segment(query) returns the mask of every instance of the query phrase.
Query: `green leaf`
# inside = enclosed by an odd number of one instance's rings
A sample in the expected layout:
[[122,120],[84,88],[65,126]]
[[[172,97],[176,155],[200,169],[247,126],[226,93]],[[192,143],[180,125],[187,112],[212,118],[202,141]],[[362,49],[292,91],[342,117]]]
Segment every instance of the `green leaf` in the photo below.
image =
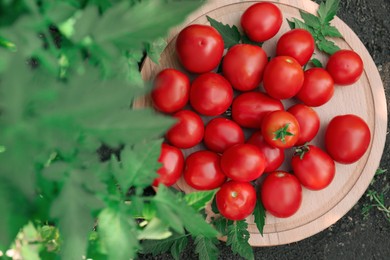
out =
[[128,79],[130,83],[134,84],[136,86],[142,86],[143,84],[143,80],[140,71],[138,63],[140,62],[143,56],[143,54],[142,50],[137,50],[133,49],[128,52],[127,57],[127,65],[128,69],[126,74],[127,74],[126,78]]
[[75,12],[74,16],[70,18],[59,26],[59,28],[63,33],[65,32],[72,41],[76,43],[79,43],[87,37],[88,37],[96,24],[99,20],[99,14],[98,10],[96,6],[88,5],[85,9],[81,11]]
[[165,239],[171,236],[173,232],[169,231],[169,227],[159,219],[158,218],[154,218],[150,221],[149,221],[145,228],[138,234],[138,240],[149,239],[153,239],[157,240],[161,239]]
[[185,236],[184,236],[180,238],[174,241],[174,242],[172,245],[170,250],[171,254],[175,260],[177,260],[181,259],[181,254],[187,246],[188,242],[188,238]]
[[313,29],[309,26],[303,22],[297,19],[298,18],[293,18],[293,21],[295,25],[295,29],[296,28],[304,29],[310,32],[313,36],[313,38],[315,34]]
[[231,26],[223,24],[222,23],[215,20],[208,16],[206,16],[208,21],[209,21],[211,26],[215,28],[221,35],[224,41],[224,49],[228,49],[235,45],[239,43],[241,39],[241,37],[240,33],[235,25]]
[[323,36],[335,37],[342,38],[343,38],[342,34],[340,33],[336,27],[329,25],[325,25],[321,28],[321,32]]
[[202,260],[216,260],[218,259],[219,251],[217,247],[215,246],[219,244],[219,243],[218,239],[214,238],[208,238],[201,236],[197,236],[194,241],[195,245],[195,252],[199,255],[199,259]]
[[296,28],[295,23],[295,22],[290,20],[286,18],[286,20],[291,30]]
[[187,236],[188,235],[183,235],[175,234],[163,240],[146,240],[142,241],[140,253],[145,254],[153,254],[154,256],[160,254],[167,252],[170,250],[175,241],[182,239],[182,238]]
[[323,68],[323,66],[321,62],[322,61],[317,60],[319,59],[314,58],[309,61],[315,66],[313,67]]
[[160,57],[162,52],[163,52],[167,45],[167,43],[165,39],[161,37],[153,41],[145,44],[145,49],[148,56],[154,63],[159,64]]
[[242,221],[237,221],[233,224],[228,227],[228,235],[226,244],[231,246],[232,252],[238,254],[242,257],[246,259],[254,259],[253,249],[252,248],[248,242],[249,238],[249,233],[247,229],[248,225],[245,221],[246,220],[240,220]]
[[242,43],[245,44],[249,44],[257,46],[262,47],[263,43],[264,42],[257,42],[253,41],[250,39],[249,39],[247,35],[242,35],[241,40]]
[[227,219],[223,217],[219,217],[215,219],[214,219],[212,223],[217,231],[224,236],[226,236],[228,233],[228,227],[233,224],[233,221]]
[[299,10],[300,14],[300,15],[304,21],[306,25],[310,26],[317,29],[321,27],[321,25],[320,21],[318,17],[310,13],[306,12],[302,10]]
[[258,201],[257,199],[256,206],[253,213],[254,217],[254,221],[261,235],[263,235],[263,231],[265,224],[266,212],[262,203],[259,199]]
[[337,51],[341,49],[335,44],[335,43],[324,38],[321,38],[317,43],[317,45],[318,49],[326,53],[331,55],[335,53]]
[[88,242],[89,242],[88,248],[87,259],[100,260],[107,260],[107,251],[102,242],[97,231],[92,231],[90,234]]
[[217,190],[213,190],[211,191],[207,191],[195,192],[189,193],[184,196],[184,198],[188,205],[193,207],[196,211],[198,211],[202,209],[213,199],[215,194],[216,194]]
[[320,20],[322,24],[329,24],[330,21],[333,20],[334,16],[336,15],[339,8],[339,4],[340,0],[326,0],[326,1],[321,3],[319,7],[317,12],[319,16]]

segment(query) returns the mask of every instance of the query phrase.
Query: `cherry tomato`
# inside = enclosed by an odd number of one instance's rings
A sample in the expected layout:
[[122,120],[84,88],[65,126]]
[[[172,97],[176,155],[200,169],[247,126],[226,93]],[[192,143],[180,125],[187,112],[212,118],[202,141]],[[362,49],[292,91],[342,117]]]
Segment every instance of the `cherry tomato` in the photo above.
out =
[[204,138],[204,142],[207,148],[213,151],[218,153],[222,153],[228,148],[236,144],[245,143],[245,137],[243,131],[239,125],[233,121],[225,118],[214,118],[206,125],[205,129]]
[[279,56],[272,59],[267,65],[264,72],[263,86],[267,93],[272,97],[278,99],[285,99],[290,98],[294,96],[298,93],[302,86],[304,81],[304,73],[301,66],[294,58],[287,56]]
[[222,36],[212,26],[195,24],[183,29],[178,35],[176,43],[176,49],[179,60],[186,70],[195,73],[203,73],[208,72],[217,67],[221,60],[224,50],[224,44]]
[[172,113],[177,111],[183,108],[187,103],[189,99],[190,83],[188,76],[177,70],[173,69],[166,69],[159,72],[154,81],[154,88],[151,94],[152,99],[154,107],[158,110],[162,112],[168,113]]
[[203,122],[199,115],[192,111],[188,110],[182,110],[172,115],[179,120],[167,133],[166,137],[169,142],[176,147],[184,149],[193,147],[194,146],[201,142],[204,134],[204,127]]
[[180,149],[177,148],[164,143],[163,142],[160,156],[158,162],[162,163],[161,168],[156,173],[160,175],[153,181],[153,186],[157,186],[161,183],[167,186],[170,186],[176,183],[181,176],[183,170],[184,164],[184,158],[183,154]]
[[315,107],[320,106],[328,102],[332,97],[334,93],[334,83],[333,79],[329,73],[325,69],[321,68],[312,68],[304,71],[304,82],[302,87],[296,96],[297,98],[307,105]]
[[216,116],[221,114],[225,112],[230,106],[232,102],[233,98],[233,90],[229,82],[225,78],[218,74],[211,72],[200,75],[194,80],[191,86],[190,95],[190,102],[192,107],[199,113],[208,116]]
[[331,157],[328,154],[317,147],[312,145],[308,145],[297,148],[291,163],[294,174],[298,179],[303,186],[311,190],[320,190],[326,188],[332,181],[335,175],[335,164]]
[[271,3],[263,2],[254,4],[247,9],[243,14],[241,18],[241,25],[246,35],[253,41],[259,42],[263,42],[275,36],[281,27],[283,19],[282,13],[277,6]]
[[276,217],[281,218],[286,218],[291,216],[298,211],[300,207],[302,199],[302,188],[297,178],[293,175],[286,172],[280,171],[276,171],[269,174],[265,179],[261,187],[260,193],[261,195],[261,199],[265,209],[271,214]]
[[250,183],[246,182],[240,182],[231,180],[223,184],[220,189],[216,194],[216,201],[217,207],[220,213],[226,218],[232,220],[242,220],[249,216],[254,210],[256,203],[256,190]]
[[355,115],[349,114],[334,117],[328,124],[325,134],[325,147],[330,156],[336,161],[340,163],[347,164],[354,163],[364,155],[370,144],[371,136],[370,130],[366,122],[361,118]]
[[267,95],[260,92],[248,92],[240,95],[235,98],[232,104],[232,116],[233,120],[243,127],[252,128],[260,128],[263,118],[267,113],[278,110],[284,110],[283,103],[279,100],[272,98]]
[[295,104],[286,111],[290,113],[298,120],[300,131],[299,137],[295,145],[302,145],[310,141],[315,137],[319,130],[320,126],[320,120],[318,114],[312,108],[302,104]]
[[336,84],[341,85],[349,85],[355,83],[359,79],[363,72],[363,62],[360,56],[355,52],[351,50],[340,50],[331,55],[327,64],[326,69],[330,74]]
[[226,181],[226,177],[222,171],[220,167],[220,156],[214,152],[202,150],[203,151],[197,151],[189,155],[186,160],[185,165],[184,174],[184,178],[188,185],[198,190],[211,190],[219,187]]
[[264,50],[260,47],[252,45],[246,44],[237,44],[228,50],[222,62],[222,66],[223,74],[229,81],[235,89],[242,91],[247,91],[255,89],[260,83],[262,79],[264,69],[268,61],[267,56]]

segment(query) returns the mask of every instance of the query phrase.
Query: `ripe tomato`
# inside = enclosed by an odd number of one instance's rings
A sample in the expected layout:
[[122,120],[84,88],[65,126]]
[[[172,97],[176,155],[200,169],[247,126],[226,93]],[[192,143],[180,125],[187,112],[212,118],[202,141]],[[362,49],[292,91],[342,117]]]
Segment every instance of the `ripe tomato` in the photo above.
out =
[[260,47],[252,45],[246,44],[237,44],[228,50],[222,62],[222,66],[223,74],[229,81],[235,89],[242,91],[247,91],[255,89],[258,86],[262,79],[264,69],[268,61],[267,56],[264,50]]
[[311,190],[319,190],[323,189],[329,185],[332,181],[334,177],[335,173],[335,164],[331,157],[328,154],[317,147],[312,145],[308,145],[297,148],[291,163],[294,174],[298,179],[303,186]]
[[178,122],[167,132],[166,137],[169,142],[176,147],[184,149],[193,147],[194,146],[201,142],[204,134],[204,127],[203,122],[199,115],[192,111],[188,110],[183,110],[174,114],[173,116],[178,119]]
[[309,106],[313,106],[315,107],[323,105],[331,99],[334,93],[334,83],[333,79],[329,73],[325,69],[321,68],[312,68],[304,71],[304,82],[302,87],[296,96],[299,99],[304,103]]
[[285,99],[290,98],[294,96],[298,93],[302,86],[304,81],[304,74],[303,70],[301,66],[294,58],[287,56],[279,56],[272,59],[267,65],[264,72],[263,86],[267,93],[272,97],[278,99]]
[[355,162],[362,157],[368,148],[371,138],[370,130],[366,122],[361,118],[355,115],[349,114],[334,117],[328,124],[325,134],[325,142],[326,150],[333,159],[339,163],[348,164]]
[[190,95],[190,102],[192,107],[199,113],[208,116],[216,116],[221,114],[225,112],[230,106],[232,102],[233,98],[233,90],[229,82],[225,78],[218,74],[211,72],[200,75],[194,80],[191,86]]
[[221,161],[221,167],[223,171],[227,177],[233,180],[245,182],[253,181],[262,175],[264,171],[266,162],[263,154],[260,149],[255,146],[251,144],[238,144],[229,148],[222,154]]
[[195,24],[183,29],[179,34],[176,41],[176,50],[179,60],[186,70],[195,73],[203,73],[208,72],[217,67],[221,60],[224,50],[224,44],[222,36],[212,26]]
[[232,104],[232,116],[233,120],[243,127],[254,128],[260,128],[263,118],[267,113],[278,110],[285,110],[281,101],[270,97],[267,95],[260,92],[248,92],[240,95],[235,98]]
[[315,137],[319,130],[320,126],[320,120],[318,114],[312,108],[302,104],[295,104],[286,111],[290,113],[298,120],[300,131],[299,137],[295,145],[302,145],[310,141]]
[[259,42],[263,42],[271,38],[276,35],[280,28],[282,24],[283,19],[282,14],[278,7],[271,3],[262,2],[260,3],[254,4],[247,9],[243,14],[241,18],[241,25],[246,35],[253,41]]
[[271,146],[265,141],[263,135],[262,137],[261,131],[259,131],[252,134],[252,136],[248,139],[247,143],[252,144],[258,147],[265,157],[266,165],[264,171],[265,172],[271,172],[277,170],[282,164],[285,158],[284,149]]
[[216,194],[216,201],[217,207],[220,213],[226,218],[232,220],[242,220],[249,216],[254,210],[256,203],[256,190],[250,183],[246,182],[240,182],[231,180],[223,184],[219,191]]
[[239,125],[233,121],[225,118],[214,118],[206,125],[205,129],[204,138],[204,142],[207,148],[213,151],[218,153],[222,153],[228,148],[236,144],[245,143],[245,137],[243,131]]
[[291,113],[284,111],[275,111],[271,112],[265,116],[262,123],[261,130],[263,136],[266,142],[275,147],[282,148],[289,148],[295,145],[299,138],[300,132],[299,123],[295,117]]
[[151,94],[152,99],[154,107],[158,110],[162,112],[168,113],[172,113],[177,111],[181,109],[187,104],[189,97],[190,85],[190,81],[187,75],[177,70],[173,69],[166,69],[159,72],[154,81],[154,88]]
[[313,54],[315,45],[314,40],[311,34],[307,30],[303,29],[294,29],[287,32],[280,37],[277,43],[276,52],[276,56],[288,56],[292,57],[298,61],[301,66],[305,65],[310,59]]
[[261,199],[265,209],[275,217],[284,218],[289,217],[296,213],[300,207],[302,199],[302,188],[297,178],[293,175],[286,172],[280,171],[276,171],[269,174],[265,179],[261,187],[260,193],[261,195]]
[[355,52],[351,50],[340,50],[331,55],[327,64],[326,69],[330,74],[336,84],[343,85],[349,85],[355,83],[359,79],[363,72],[363,62],[360,56]]
[[185,165],[184,174],[184,178],[188,185],[198,190],[211,190],[219,187],[226,181],[226,177],[223,173],[220,167],[220,156],[216,153],[209,151],[204,150],[200,151],[197,151],[189,155],[186,160]]
[[160,156],[158,162],[162,163],[161,168],[156,173],[160,175],[153,181],[153,186],[157,186],[161,183],[167,186],[170,186],[176,183],[181,176],[183,170],[184,164],[184,158],[183,154],[180,149],[177,148],[164,143],[163,142]]

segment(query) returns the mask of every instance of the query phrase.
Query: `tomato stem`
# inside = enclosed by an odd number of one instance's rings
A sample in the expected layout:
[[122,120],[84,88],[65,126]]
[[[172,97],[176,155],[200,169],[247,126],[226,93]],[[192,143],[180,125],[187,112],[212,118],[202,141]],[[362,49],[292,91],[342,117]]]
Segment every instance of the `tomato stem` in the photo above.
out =
[[286,143],[286,136],[294,136],[294,134],[290,132],[288,132],[289,123],[288,122],[285,126],[279,129],[274,132],[275,138],[274,136],[273,140],[277,140],[279,139],[284,143]]
[[308,143],[303,144],[305,145],[300,146],[295,149],[293,157],[294,156],[300,156],[298,157],[302,160],[306,153],[310,151],[310,149],[308,145]]

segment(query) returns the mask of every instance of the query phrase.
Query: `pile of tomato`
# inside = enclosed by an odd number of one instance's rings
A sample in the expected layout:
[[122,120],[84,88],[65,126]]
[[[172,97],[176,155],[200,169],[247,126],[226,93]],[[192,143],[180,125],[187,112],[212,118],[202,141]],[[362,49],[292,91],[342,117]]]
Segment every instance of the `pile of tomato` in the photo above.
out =
[[[163,165],[158,172],[159,176],[154,182],[155,187],[161,183],[168,186],[173,185],[182,175],[187,184],[197,190],[209,190],[218,189],[215,200],[219,211],[224,217],[233,220],[242,220],[253,212],[257,199],[261,201],[267,211],[277,217],[289,217],[299,209],[302,199],[302,186],[311,190],[322,190],[331,183],[335,174],[335,162],[346,164],[353,163],[363,156],[369,146],[371,137],[369,128],[364,120],[353,114],[335,116],[327,125],[325,133],[325,150],[308,143],[317,135],[320,125],[320,118],[313,108],[324,104],[332,98],[335,85],[342,86],[352,84],[358,80],[363,71],[363,63],[358,54],[350,50],[341,50],[331,55],[325,68],[315,68],[303,69],[313,55],[315,45],[312,35],[304,29],[293,29],[282,35],[276,44],[276,57],[269,60],[265,51],[257,45],[245,44],[234,45],[224,54],[224,40],[212,26],[195,24],[182,29],[176,40],[176,53],[184,72],[171,68],[163,69],[155,78],[151,96],[156,110],[174,116],[178,121],[166,134],[159,160]],[[283,18],[280,9],[272,3],[260,2],[249,7],[241,17],[241,28],[252,42],[263,42],[275,36],[281,27]],[[278,169],[285,160],[285,149],[295,149],[291,161],[292,174]],[[196,146],[202,142],[207,149],[196,151],[184,158],[182,150]],[[290,98],[300,101],[286,110],[281,101]],[[185,71],[198,75],[191,83]],[[219,65],[223,69],[221,74],[214,72]],[[244,130],[253,134],[246,140]],[[259,187],[253,183],[261,177]]]

